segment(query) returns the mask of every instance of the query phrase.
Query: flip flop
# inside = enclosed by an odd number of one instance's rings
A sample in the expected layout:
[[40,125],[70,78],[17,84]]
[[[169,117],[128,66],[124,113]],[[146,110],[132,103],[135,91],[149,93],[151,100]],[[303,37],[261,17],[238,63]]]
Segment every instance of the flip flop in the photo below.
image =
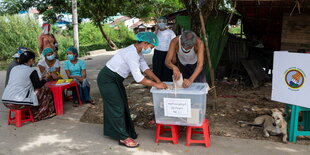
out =
[[[132,139],[131,138],[127,138],[129,139],[123,140],[123,141],[122,143],[120,139],[119,141],[119,145],[120,145],[130,148],[134,148],[139,147],[139,144]],[[136,144],[135,146],[131,146],[127,144],[131,142],[133,143],[137,143]]]

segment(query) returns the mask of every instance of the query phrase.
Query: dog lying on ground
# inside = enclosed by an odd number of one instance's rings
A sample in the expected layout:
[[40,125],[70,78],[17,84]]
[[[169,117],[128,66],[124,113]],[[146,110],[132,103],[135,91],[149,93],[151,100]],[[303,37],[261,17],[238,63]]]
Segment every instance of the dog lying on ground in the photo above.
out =
[[269,115],[265,115],[257,117],[252,123],[241,121],[237,122],[241,124],[241,127],[243,127],[247,125],[252,126],[251,130],[252,128],[253,130],[254,126],[259,126],[263,127],[263,129],[264,137],[268,137],[271,135],[273,136],[282,134],[282,142],[287,143],[287,123],[284,119],[284,109],[279,110],[277,109],[271,109],[271,116]]

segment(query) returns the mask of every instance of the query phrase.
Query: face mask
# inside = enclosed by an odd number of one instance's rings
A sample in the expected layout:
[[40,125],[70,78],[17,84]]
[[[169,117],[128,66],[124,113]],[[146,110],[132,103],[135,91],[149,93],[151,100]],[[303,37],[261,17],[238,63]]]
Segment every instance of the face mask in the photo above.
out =
[[181,47],[182,51],[186,53],[191,52],[189,51],[193,48],[189,49],[185,49],[182,45]]
[[145,50],[146,49],[142,49],[142,54],[149,54],[151,52],[151,48],[149,47]]
[[54,55],[51,55],[46,57],[48,60],[54,60],[55,58],[55,56]]
[[32,64],[30,67],[35,67],[36,65],[34,60]]
[[159,28],[161,29],[165,29],[167,25],[166,23],[158,23]]
[[75,59],[73,54],[70,54],[67,56],[68,60],[74,60]]
[[45,34],[49,34],[49,26],[44,26],[43,29],[43,33]]

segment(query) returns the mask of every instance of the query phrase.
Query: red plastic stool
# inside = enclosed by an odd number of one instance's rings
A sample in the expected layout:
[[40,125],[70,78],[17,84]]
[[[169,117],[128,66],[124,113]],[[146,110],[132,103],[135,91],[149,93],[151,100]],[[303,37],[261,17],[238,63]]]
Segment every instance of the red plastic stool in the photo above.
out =
[[[173,144],[178,144],[178,139],[180,136],[180,127],[177,125],[158,124],[156,124],[156,137],[155,142],[158,143],[159,141],[160,140],[173,141]],[[161,137],[160,135],[164,134],[165,131],[171,131],[171,135],[173,136],[170,137]],[[166,126],[171,128],[164,128],[167,127]]]
[[[206,147],[209,147],[210,145],[210,132],[209,128],[208,119],[205,119],[205,120],[202,125],[203,126],[188,126],[186,132],[187,133],[186,140],[186,146],[190,146],[191,143],[204,143]],[[191,139],[192,134],[203,134],[204,136],[204,140],[195,140]],[[204,131],[195,131],[192,129],[196,129],[194,128],[199,128],[203,130]]]
[[[10,109],[9,112],[8,121],[8,125],[13,124],[17,125],[15,126],[17,127],[21,127],[23,123],[27,122],[29,121],[34,122],[34,119],[31,111],[30,108],[26,108],[24,109],[18,109],[20,110]],[[11,116],[11,112],[15,112],[15,117],[12,118]]]

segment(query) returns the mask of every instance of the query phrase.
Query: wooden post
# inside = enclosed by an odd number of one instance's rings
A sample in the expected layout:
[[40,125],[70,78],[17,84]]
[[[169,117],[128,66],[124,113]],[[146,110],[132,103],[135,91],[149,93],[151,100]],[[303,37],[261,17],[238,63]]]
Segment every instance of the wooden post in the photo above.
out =
[[213,67],[211,62],[211,58],[208,44],[208,39],[207,37],[205,24],[201,10],[198,5],[200,19],[202,31],[204,36],[205,42],[206,47],[205,48],[207,56],[209,69],[210,71],[211,87],[212,92],[213,90],[213,94],[215,101],[214,103],[213,101],[213,110],[216,110],[217,99],[217,95],[215,85],[215,80]]
[[76,0],[72,0],[72,18],[73,18],[72,20],[73,24],[74,40],[74,47],[78,50],[76,51],[80,52],[79,49],[79,44],[78,29],[78,21],[77,6],[77,2]]

